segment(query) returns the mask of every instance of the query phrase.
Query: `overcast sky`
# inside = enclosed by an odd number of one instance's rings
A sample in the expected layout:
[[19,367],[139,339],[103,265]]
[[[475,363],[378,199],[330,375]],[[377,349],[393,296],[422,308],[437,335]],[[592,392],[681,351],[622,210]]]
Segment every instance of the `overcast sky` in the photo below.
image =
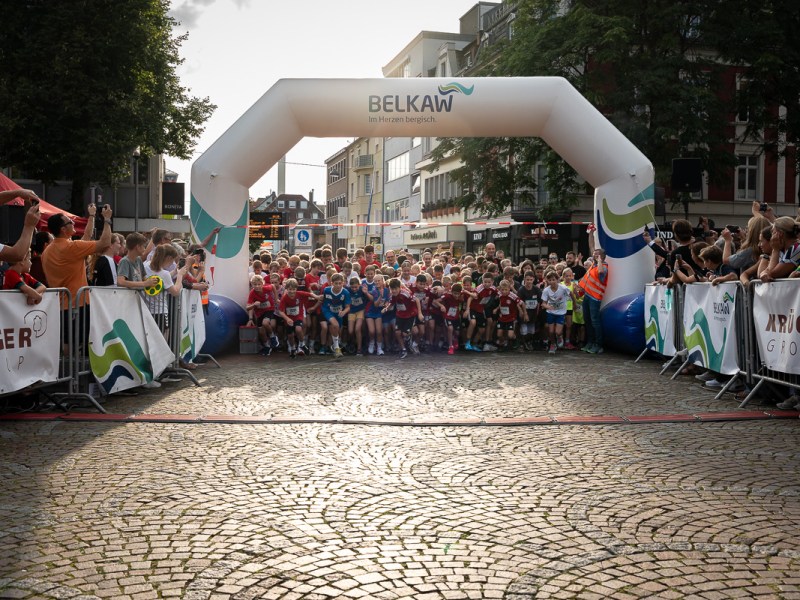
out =
[[[180,51],[185,63],[178,68],[181,80],[194,96],[208,97],[217,107],[197,145],[195,159],[207,148],[278,80],[284,78],[382,77],[381,68],[397,54],[422,30],[457,32],[460,18],[475,4],[476,0],[404,0],[395,3],[378,0],[304,0],[172,0],[172,13],[181,23],[177,32],[190,32]],[[306,138],[287,154],[286,192],[307,195],[314,188],[316,201],[323,204],[325,197],[325,170],[321,167],[296,164],[323,165],[325,160],[350,140]],[[250,189],[250,196],[262,197],[277,188],[277,170],[275,166]],[[192,162],[167,157],[166,167],[179,173],[179,181],[185,182],[188,195]]]

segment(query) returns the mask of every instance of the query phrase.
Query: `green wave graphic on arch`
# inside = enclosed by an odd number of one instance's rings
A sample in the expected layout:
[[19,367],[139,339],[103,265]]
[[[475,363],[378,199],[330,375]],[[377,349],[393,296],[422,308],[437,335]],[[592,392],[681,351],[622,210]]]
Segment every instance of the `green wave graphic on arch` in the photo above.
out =
[[199,240],[205,239],[215,227],[222,227],[217,239],[216,250],[216,257],[224,259],[234,258],[242,249],[247,239],[248,207],[246,202],[243,208],[242,213],[234,223],[226,225],[213,218],[200,204],[192,193],[190,209],[190,218]]
[[474,84],[468,88],[461,84],[455,82],[444,85],[439,85],[438,88],[439,92],[444,95],[448,95],[452,93],[460,93],[468,96],[472,94],[474,90]]
[[689,333],[684,335],[686,346],[690,351],[695,347],[700,348],[704,361],[704,366],[709,369],[717,372],[721,372],[723,352],[727,338],[727,329],[724,330],[722,343],[720,352],[716,350],[711,339],[710,329],[706,315],[702,309],[698,309],[693,316],[693,321]]
[[602,202],[602,207],[603,219],[607,230],[619,236],[630,234],[638,229],[642,229],[645,224],[653,220],[652,213],[652,208],[649,206],[643,206],[629,213],[623,214],[617,214],[610,209],[607,199],[603,197]]

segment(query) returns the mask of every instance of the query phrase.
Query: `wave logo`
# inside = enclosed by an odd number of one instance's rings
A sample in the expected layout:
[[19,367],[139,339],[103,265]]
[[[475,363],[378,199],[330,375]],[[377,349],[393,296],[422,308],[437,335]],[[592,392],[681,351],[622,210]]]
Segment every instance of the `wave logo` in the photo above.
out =
[[686,347],[689,351],[690,355],[699,352],[702,358],[702,365],[711,370],[717,372],[721,372],[728,331],[726,327],[723,333],[723,338],[720,350],[716,349],[712,341],[710,328],[707,316],[702,309],[698,309],[693,316],[693,320],[690,328],[684,336]]
[[[101,349],[97,352],[91,343],[89,347],[89,355],[91,368],[101,386],[108,393],[153,381],[153,372],[151,363],[143,349],[124,320],[118,319],[114,323],[110,332],[103,336]],[[126,378],[130,383],[125,382]]]
[[636,207],[632,211],[624,213],[618,213],[610,207],[608,200],[604,196],[598,208],[595,221],[598,225],[598,234],[601,247],[605,250],[608,256],[615,258],[625,258],[635,254],[646,246],[642,234],[643,227],[653,220],[654,198],[655,187],[654,183],[626,204],[628,208]]
[[650,309],[649,320],[645,328],[645,335],[647,342],[647,347],[663,355],[665,348],[665,334],[661,329],[659,318],[658,309],[656,306],[651,306]]
[[199,240],[205,239],[216,227],[223,227],[218,235],[215,256],[222,259],[234,258],[242,249],[247,239],[248,206],[246,202],[237,220],[231,224],[226,224],[217,220],[201,206],[194,194],[191,194],[190,213],[190,219],[194,226],[196,235]]
[[725,292],[723,296],[723,303],[729,303],[727,302],[733,303],[735,302],[735,298],[728,292]]
[[446,96],[455,93],[459,93],[468,96],[472,94],[474,90],[474,84],[468,88],[461,84],[454,82],[444,85],[439,85],[438,88],[439,93]]

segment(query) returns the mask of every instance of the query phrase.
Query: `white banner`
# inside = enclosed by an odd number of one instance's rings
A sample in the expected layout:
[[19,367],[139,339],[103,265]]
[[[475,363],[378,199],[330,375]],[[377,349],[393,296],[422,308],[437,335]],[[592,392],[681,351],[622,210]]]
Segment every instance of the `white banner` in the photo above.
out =
[[788,374],[800,375],[800,301],[800,280],[787,280],[764,284],[757,284],[754,291],[754,301],[753,312],[757,339],[761,357],[768,369]]
[[181,295],[181,320],[180,353],[181,358],[188,362],[196,357],[205,342],[206,337],[204,312],[202,308],[201,293],[196,290],[183,289]]
[[706,283],[685,285],[684,316],[684,341],[692,363],[725,375],[733,375],[738,373],[737,328],[735,321],[735,308],[738,287],[737,283],[726,283],[715,286]]
[[662,285],[646,285],[645,290],[645,333],[647,348],[652,350],[664,356],[671,357],[676,354],[675,341],[675,289]]
[[91,307],[89,353],[92,371],[98,382],[108,394],[138,386],[156,379],[174,360],[174,355],[155,321],[137,292],[113,287],[99,287],[90,289]]
[[58,378],[61,347],[61,312],[58,292],[46,292],[41,302],[37,305],[28,305],[26,296],[18,290],[0,292],[0,374],[0,395],[17,391],[38,382],[55,382]]

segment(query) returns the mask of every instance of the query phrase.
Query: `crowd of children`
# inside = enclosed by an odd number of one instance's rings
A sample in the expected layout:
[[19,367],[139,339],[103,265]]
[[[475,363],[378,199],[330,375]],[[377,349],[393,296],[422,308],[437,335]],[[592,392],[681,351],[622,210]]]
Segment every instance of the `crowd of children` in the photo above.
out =
[[[552,355],[558,350],[576,350],[584,347],[583,290],[576,280],[591,267],[591,260],[584,263],[571,251],[563,261],[556,255],[515,265],[491,247],[485,254],[454,257],[451,250],[425,250],[418,261],[407,252],[387,252],[382,262],[368,245],[350,257],[345,249],[333,250],[325,245],[312,255],[264,254],[253,256],[249,273],[250,291],[246,306],[250,326],[257,326],[262,356],[285,350],[291,358],[312,354],[342,356],[346,353],[354,356],[396,354],[404,359],[408,354],[506,351],[529,352],[542,347]],[[595,353],[601,349],[587,346],[583,349]]]

